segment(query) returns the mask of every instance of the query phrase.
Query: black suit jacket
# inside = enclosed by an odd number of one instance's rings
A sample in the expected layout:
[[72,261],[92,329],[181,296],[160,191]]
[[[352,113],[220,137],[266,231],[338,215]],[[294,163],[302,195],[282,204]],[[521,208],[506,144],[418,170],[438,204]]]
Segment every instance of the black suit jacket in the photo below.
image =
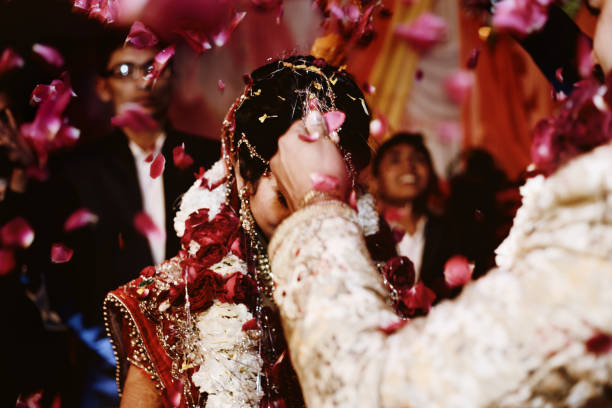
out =
[[[61,242],[74,250],[74,256],[68,263],[44,266],[48,293],[53,307],[65,318],[77,312],[82,314],[86,325],[102,323],[102,301],[107,292],[137,277],[143,267],[154,264],[147,239],[136,231],[133,222],[134,216],[142,211],[143,205],[134,158],[129,148],[127,138],[121,131],[116,131],[102,140],[73,152],[59,164],[56,174],[44,190],[45,207],[52,209],[50,215],[43,220],[47,231],[39,243],[41,256],[49,260],[49,245],[54,242]],[[209,168],[220,156],[220,143],[168,129],[162,151],[166,161],[163,174],[166,218],[166,259],[175,255],[179,249],[179,240],[174,232],[173,221],[178,198],[188,189],[195,179],[194,174],[201,167]],[[96,224],[68,233],[62,232],[62,224],[73,211],[83,206],[98,216],[99,220]],[[172,150],[184,142],[185,150],[194,160],[194,164],[183,171],[174,165]]]

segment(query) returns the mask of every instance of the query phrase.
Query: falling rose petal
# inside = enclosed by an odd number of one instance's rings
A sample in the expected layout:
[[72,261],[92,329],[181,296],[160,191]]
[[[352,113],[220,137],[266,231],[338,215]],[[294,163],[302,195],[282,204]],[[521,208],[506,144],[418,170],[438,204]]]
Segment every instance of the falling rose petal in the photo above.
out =
[[438,124],[437,132],[439,141],[443,144],[448,145],[460,141],[462,138],[462,130],[460,122],[448,122],[442,122]]
[[328,112],[323,115],[329,132],[333,132],[337,130],[341,127],[345,120],[346,116],[344,112],[336,110],[337,111],[332,111]]
[[150,48],[154,46],[158,43],[158,39],[156,35],[144,24],[140,21],[135,21],[132,25],[129,33],[124,44],[132,46],[138,49]]
[[563,82],[563,69],[564,68],[560,67],[556,70],[555,71],[555,77],[559,82]]
[[368,93],[366,94],[371,94],[375,93],[376,89],[374,86],[366,82],[365,82],[363,86],[364,92]]
[[201,30],[195,29],[182,28],[174,31],[175,33],[181,36],[187,43],[198,55],[203,53],[204,51],[212,49],[212,45],[209,38],[205,32]]
[[584,35],[580,35],[577,40],[576,57],[577,55],[577,66],[579,74],[584,78],[591,76],[594,66],[594,61],[592,57],[592,43],[590,39]]
[[194,162],[193,158],[185,152],[184,142],[181,146],[176,146],[173,150],[173,159],[175,166],[183,170],[188,168],[192,166]]
[[260,328],[256,318],[252,318],[254,319],[249,320],[242,325],[242,331],[255,330],[259,330]]
[[176,49],[176,44],[172,44],[156,54],[153,65],[153,71],[145,77],[147,82],[154,83],[160,76],[172,58],[174,57]]
[[387,131],[388,127],[386,120],[380,116],[370,122],[370,134],[378,141],[382,141],[383,138]]
[[161,152],[157,154],[157,155],[151,164],[150,171],[150,177],[154,179],[160,176],[163,172],[165,165],[165,158]]
[[493,16],[492,23],[495,28],[498,32],[510,33],[520,38],[524,37],[530,33],[540,30],[545,24],[548,18],[548,7],[552,2],[552,0],[504,0],[496,3]]
[[612,338],[609,334],[603,333],[598,333],[586,341],[585,344],[586,349],[591,353],[598,355],[609,353],[612,349]]
[[439,43],[444,40],[447,34],[447,25],[444,19],[432,13],[425,12],[409,24],[401,24],[396,27],[394,32],[396,36],[407,41],[410,46],[416,51],[420,53],[426,53]]
[[415,80],[420,81],[423,79],[424,75],[424,73],[422,69],[417,69],[415,72]]
[[448,286],[452,288],[464,285],[471,281],[474,267],[467,259],[467,258],[461,255],[454,255],[446,261],[444,269],[445,282],[446,282]]
[[472,72],[465,70],[459,70],[445,79],[444,86],[447,95],[454,103],[461,104],[466,100],[470,93],[474,83],[474,76]]
[[61,243],[53,243],[51,249],[51,259],[52,263],[56,263],[56,264],[69,262],[73,255],[74,250],[68,247]]
[[56,137],[55,142],[52,146],[53,150],[58,149],[62,147],[67,147],[71,146],[77,142],[80,137],[80,130],[76,127],[64,124],[58,132]]
[[110,24],[116,21],[118,17],[119,11],[119,4],[118,0],[92,0],[89,7],[89,17],[96,19],[103,23]]
[[315,132],[311,134],[310,133],[306,134],[301,134],[303,133],[298,134],[298,137],[302,140],[308,142],[313,142],[319,139],[320,138],[320,134],[317,132]]
[[22,57],[16,53],[10,48],[5,48],[0,57],[0,75],[4,74],[4,73],[14,69],[19,68],[24,66],[24,61]]
[[162,239],[164,235],[162,231],[156,225],[152,219],[146,212],[141,212],[136,214],[133,220],[134,227],[138,232],[149,239],[158,240]]
[[333,191],[339,188],[339,179],[334,176],[318,173],[311,173],[310,177],[314,189],[318,191],[324,192]]
[[151,163],[153,161],[154,157],[155,157],[154,152],[152,152],[148,154],[144,160],[147,163]]
[[0,276],[6,275],[10,272],[15,269],[16,263],[14,255],[13,250],[6,248],[0,248]]
[[84,11],[89,10],[89,6],[90,0],[74,0],[73,3],[73,8]]
[[61,54],[53,47],[37,43],[33,45],[32,50],[37,54],[43,58],[47,63],[53,66],[60,67],[64,65],[64,60]]
[[474,69],[477,65],[481,50],[480,48],[474,48],[471,52],[466,64],[466,68],[469,69]]
[[78,229],[90,224],[96,224],[98,221],[98,216],[85,208],[80,208],[71,214],[65,222],[64,225],[64,229],[66,232]]
[[230,22],[227,27],[223,28],[220,32],[212,37],[214,43],[217,47],[221,47],[225,45],[229,39],[229,38],[238,25],[243,20],[247,13],[245,12],[237,12],[234,16]]
[[421,310],[427,314],[436,298],[435,293],[420,281],[409,290],[402,293],[401,298],[402,303],[409,309],[413,311]]
[[220,91],[224,91],[226,85],[225,84],[220,78],[217,82],[217,86]]
[[116,127],[127,127],[136,132],[150,131],[158,129],[159,125],[157,121],[144,111],[140,105],[133,103],[126,103],[119,109],[120,113],[112,118],[111,119],[111,124]]
[[35,235],[33,230],[25,219],[21,217],[17,217],[6,223],[0,230],[0,236],[2,244],[6,246],[28,248],[33,241]]
[[404,320],[400,320],[383,327],[379,327],[378,330],[388,335],[389,335],[397,331],[406,325],[406,324],[410,321],[406,319]]

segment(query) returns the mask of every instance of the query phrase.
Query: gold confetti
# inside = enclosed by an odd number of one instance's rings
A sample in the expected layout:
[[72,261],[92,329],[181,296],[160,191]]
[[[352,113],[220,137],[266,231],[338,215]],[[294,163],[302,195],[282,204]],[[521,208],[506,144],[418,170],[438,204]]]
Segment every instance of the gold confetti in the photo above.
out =
[[346,95],[352,100],[355,101],[357,98],[354,97],[349,94]]
[[259,89],[251,94],[254,94],[252,95],[259,96],[261,93],[261,89]]
[[285,101],[287,100],[283,97],[279,95],[277,95],[279,99],[283,100],[281,101]]
[[269,118],[275,118],[279,116],[277,115],[267,115],[265,112],[263,115],[258,118],[261,123],[264,123],[265,120]]
[[313,84],[316,89],[320,90],[322,89],[322,85],[315,81]]
[[363,109],[367,116],[368,114],[369,116],[369,110],[368,112],[367,106],[364,99],[363,98],[359,98],[361,102]]
[[333,85],[337,84],[338,78],[335,77],[335,73],[329,80],[329,82]]

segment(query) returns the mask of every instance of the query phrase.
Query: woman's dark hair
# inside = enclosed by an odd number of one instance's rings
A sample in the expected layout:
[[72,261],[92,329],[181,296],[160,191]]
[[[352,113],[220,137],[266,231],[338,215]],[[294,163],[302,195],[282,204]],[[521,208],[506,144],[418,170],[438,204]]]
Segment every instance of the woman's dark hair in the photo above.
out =
[[415,199],[415,208],[418,211],[425,211],[430,197],[439,193],[439,182],[430,153],[424,142],[423,135],[419,133],[401,132],[395,134],[381,145],[377,151],[372,164],[372,173],[377,179],[380,173],[380,165],[385,155],[394,147],[400,145],[408,145],[418,152],[422,154],[426,161],[427,166],[429,170],[429,181],[427,187],[421,195]]
[[237,149],[240,160],[240,172],[247,181],[255,182],[269,167],[259,158],[252,155],[245,143],[239,144],[242,134],[260,157],[267,161],[276,153],[278,140],[296,120],[301,119],[307,112],[309,100],[314,97],[318,100],[319,106],[323,112],[332,109],[340,110],[345,113],[346,119],[339,130],[340,146],[344,154],[350,155],[351,163],[357,171],[363,169],[370,161],[371,150],[368,144],[370,114],[362,92],[350,74],[311,56],[294,56],[270,63],[253,71],[249,79],[252,83],[244,99],[235,112],[235,128],[232,146]]

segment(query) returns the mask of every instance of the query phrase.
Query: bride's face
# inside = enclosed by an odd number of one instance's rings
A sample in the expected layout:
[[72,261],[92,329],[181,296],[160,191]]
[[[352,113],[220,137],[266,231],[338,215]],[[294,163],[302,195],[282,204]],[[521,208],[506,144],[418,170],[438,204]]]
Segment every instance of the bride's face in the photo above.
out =
[[259,178],[255,186],[252,186],[251,190],[252,192],[250,200],[251,210],[254,218],[259,227],[266,236],[270,238],[277,227],[290,213],[286,203],[278,188],[276,179],[271,172]]

